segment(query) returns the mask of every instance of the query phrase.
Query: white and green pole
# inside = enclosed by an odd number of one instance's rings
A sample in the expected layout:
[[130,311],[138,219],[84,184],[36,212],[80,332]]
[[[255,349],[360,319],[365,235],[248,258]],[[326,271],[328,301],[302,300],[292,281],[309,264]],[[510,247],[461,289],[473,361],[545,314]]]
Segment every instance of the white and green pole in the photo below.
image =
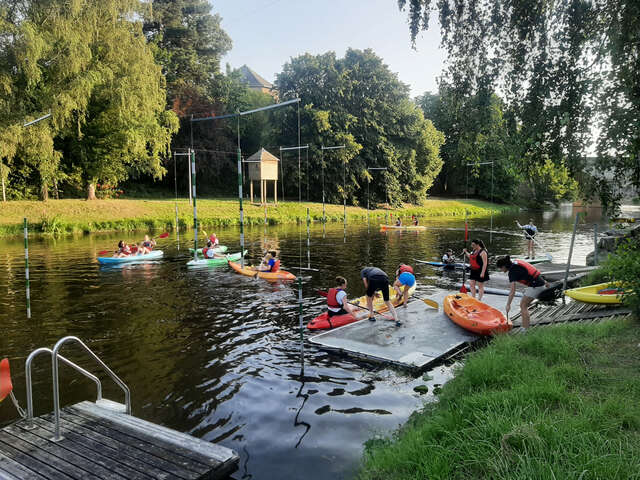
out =
[[24,235],[25,257],[25,270],[26,292],[26,296],[27,318],[30,319],[31,317],[30,294],[30,286],[29,267],[28,244],[28,231],[27,218],[24,218]]
[[240,212],[240,233],[241,255],[241,267],[244,268],[244,251],[245,247],[244,228],[243,196],[243,179],[242,164],[240,143],[239,134],[239,115],[238,118],[238,141],[237,154],[238,176],[239,214]]
[[300,275],[298,278],[298,290],[299,312],[299,330],[300,334],[301,354],[301,360],[303,363],[304,355],[304,338],[303,315],[303,308],[302,285],[302,281]]
[[310,210],[311,209],[307,208],[307,250],[308,268],[310,269],[310,240]]
[[190,170],[191,174],[192,188],[193,208],[194,226],[194,260],[198,261],[198,229],[197,212],[196,189],[196,179],[195,156],[195,151],[190,149],[191,168]]

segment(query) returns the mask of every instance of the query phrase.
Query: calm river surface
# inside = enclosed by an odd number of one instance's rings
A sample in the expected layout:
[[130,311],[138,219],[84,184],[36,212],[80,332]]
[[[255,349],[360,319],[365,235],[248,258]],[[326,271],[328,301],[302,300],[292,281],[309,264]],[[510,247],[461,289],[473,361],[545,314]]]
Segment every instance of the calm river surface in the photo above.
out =
[[[50,347],[65,334],[79,336],[131,387],[134,415],[234,449],[242,456],[234,479],[350,479],[358,467],[365,441],[377,435],[388,435],[433,396],[419,396],[412,388],[426,381],[392,369],[355,361],[305,346],[304,375],[301,371],[297,284],[273,285],[229,272],[228,268],[187,270],[189,233],[177,243],[174,235],[158,244],[166,256],[158,263],[106,269],[97,266],[97,251],[113,248],[120,237],[135,240],[136,235],[106,235],[30,239],[31,290],[33,318],[28,322],[25,313],[24,255],[22,238],[0,239],[0,357],[10,357],[16,394],[24,407],[24,359],[35,347]],[[302,271],[305,323],[323,310],[323,299],[314,292],[332,286],[334,275],[341,274],[348,278],[350,298],[364,294],[358,271],[365,265],[377,265],[391,274],[399,262],[412,263],[412,259],[436,259],[446,247],[462,250],[463,222],[458,219],[427,222],[428,230],[421,233],[379,232],[377,226],[347,225],[346,242],[342,225],[312,225],[309,258],[307,253],[305,225],[248,229],[246,236],[251,258],[257,259],[266,238],[282,252],[283,267],[295,272],[300,263],[320,271]],[[524,224],[531,214],[496,217],[490,244],[489,219],[470,220],[470,236],[483,238],[492,254],[525,254],[525,243],[515,226],[516,217]],[[574,215],[571,209],[534,215],[541,230],[540,239],[558,263],[567,258]],[[63,366],[61,394],[63,405],[96,397],[91,384]],[[36,415],[52,410],[49,363],[43,357],[34,365]],[[428,295],[442,289],[451,289],[455,278],[427,266],[416,267],[420,295]],[[593,223],[601,223],[599,209],[590,212],[577,237],[573,263],[584,264],[586,254],[593,249]],[[430,372],[429,388],[451,379],[452,367],[443,365]],[[238,229],[217,230],[218,237],[234,252],[239,250]],[[14,418],[15,413],[8,401],[0,404],[0,425]],[[62,353],[86,366],[92,363],[69,345]],[[105,397],[122,402],[122,394],[105,379]]]

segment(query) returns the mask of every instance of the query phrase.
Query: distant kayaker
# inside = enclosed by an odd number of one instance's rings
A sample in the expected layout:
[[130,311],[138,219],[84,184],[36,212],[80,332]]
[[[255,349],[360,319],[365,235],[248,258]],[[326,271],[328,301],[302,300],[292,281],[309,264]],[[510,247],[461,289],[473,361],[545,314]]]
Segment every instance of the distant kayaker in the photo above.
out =
[[132,253],[130,247],[127,243],[122,240],[118,242],[118,249],[113,256],[114,257],[119,258],[128,256]]
[[400,218],[401,217],[397,217],[397,219],[395,225],[396,226],[398,226],[396,227],[402,226],[402,222]]
[[403,297],[403,304],[405,308],[407,307],[410,288],[414,286],[416,282],[413,269],[411,266],[404,264],[400,264],[396,272],[396,279],[393,286],[396,292],[397,298]]
[[418,226],[418,220],[417,216],[413,215],[412,218],[412,222],[414,226]]
[[508,273],[509,280],[511,287],[506,307],[507,315],[510,309],[511,304],[516,292],[516,282],[526,285],[527,287],[524,292],[524,295],[520,303],[520,309],[522,321],[522,328],[525,332],[529,326],[530,318],[528,308],[532,301],[540,296],[543,291],[548,288],[548,284],[542,275],[540,271],[530,264],[521,260],[511,260],[509,256],[506,256],[497,260],[497,265],[504,273]]
[[329,289],[327,297],[328,318],[339,315],[351,314],[354,319],[357,319],[354,309],[348,304],[346,288],[347,288],[347,281],[343,276],[338,276],[335,280],[336,287]]
[[277,252],[273,250],[270,250],[263,260],[262,264],[258,268],[259,271],[268,272],[274,272],[278,270],[279,262],[276,257],[277,257]]
[[367,307],[369,311],[369,320],[374,321],[376,320],[373,314],[373,298],[377,291],[381,291],[385,305],[387,306],[393,317],[397,327],[401,325],[394,307],[389,298],[389,279],[386,273],[377,267],[366,267],[361,270],[361,276],[366,290],[367,302]]
[[523,230],[525,237],[528,242],[528,250],[526,259],[535,259],[535,236],[538,232],[538,230],[534,223],[534,219],[530,219],[528,224],[523,226],[516,220],[516,223],[521,230]]
[[156,246],[156,241],[153,239],[148,236],[150,235],[145,235],[142,244],[149,252]]
[[455,263],[456,260],[452,249],[448,249],[445,253],[442,258],[442,262],[446,265],[450,265],[454,263]]
[[212,245],[215,247],[219,245],[219,241],[215,233],[212,233],[209,237],[209,241],[211,241]]
[[151,250],[146,247],[144,242],[139,242],[139,244],[137,244],[136,249],[135,255],[144,255],[148,253],[150,253]]
[[476,283],[478,287],[478,300],[482,300],[484,293],[484,283],[490,279],[488,269],[488,254],[482,240],[474,239],[471,243],[472,251],[470,254],[465,247],[463,253],[469,256],[470,270],[470,284],[471,296],[475,299],[476,289]]
[[204,257],[209,259],[214,258],[222,258],[225,256],[223,255],[218,254],[217,250],[211,240],[207,240],[207,244],[202,250],[202,252]]

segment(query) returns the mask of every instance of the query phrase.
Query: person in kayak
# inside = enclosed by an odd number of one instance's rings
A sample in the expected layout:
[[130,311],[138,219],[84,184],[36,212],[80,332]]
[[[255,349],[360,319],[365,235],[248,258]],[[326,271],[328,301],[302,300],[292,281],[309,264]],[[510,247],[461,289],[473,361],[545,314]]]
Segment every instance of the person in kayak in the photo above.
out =
[[452,249],[448,249],[445,253],[442,258],[442,262],[446,265],[450,265],[454,264],[456,260]]
[[412,222],[414,226],[418,226],[418,220],[417,216],[413,215],[412,218]]
[[540,296],[541,293],[548,287],[548,283],[537,269],[527,262],[520,260],[511,260],[509,256],[506,256],[497,260],[497,265],[504,273],[508,273],[508,276],[511,287],[505,310],[508,316],[512,301],[516,292],[516,282],[523,284],[527,287],[521,300],[520,305],[520,309],[522,321],[522,329],[525,333],[530,323],[530,318],[528,308],[532,301]]
[[135,256],[136,255],[144,255],[150,253],[151,250],[146,247],[144,242],[139,242],[136,246]]
[[466,248],[463,251],[464,254],[469,256],[470,270],[470,293],[473,298],[475,298],[476,290],[476,283],[478,286],[478,300],[482,300],[484,293],[484,283],[490,279],[488,269],[488,254],[482,240],[474,239],[471,243],[472,251],[469,253]]
[[150,238],[149,235],[145,235],[142,243],[145,248],[150,252],[156,246],[156,242],[155,240]]
[[218,254],[216,248],[211,240],[209,239],[206,246],[202,249],[202,253],[205,258],[205,259],[220,258],[226,258],[225,255]]
[[516,220],[517,227],[523,230],[525,237],[528,242],[528,247],[527,256],[525,259],[535,259],[535,236],[538,232],[538,230],[534,223],[533,219],[530,219],[528,224],[523,226]]
[[263,260],[262,264],[258,268],[259,271],[268,272],[276,272],[279,268],[280,261],[276,258],[278,253],[272,249]]
[[127,243],[122,240],[118,242],[118,250],[114,253],[113,257],[118,258],[120,258],[128,256],[132,253],[130,247]]
[[402,222],[399,216],[396,221],[395,226],[400,227],[398,226],[402,226]]
[[393,317],[396,323],[396,326],[400,326],[402,322],[399,322],[397,314],[393,305],[390,301],[389,294],[389,279],[386,273],[377,267],[366,267],[361,270],[361,276],[366,290],[367,302],[367,307],[369,311],[369,320],[372,321],[376,320],[373,314],[373,298],[377,291],[381,291],[385,305],[387,306]]
[[398,300],[403,296],[403,304],[405,308],[407,308],[409,292],[410,288],[414,286],[416,282],[413,269],[411,266],[401,263],[396,271],[396,279],[393,286],[396,293],[396,297]]
[[335,280],[336,287],[329,289],[327,299],[328,317],[330,318],[334,316],[349,314],[355,319],[357,318],[353,308],[348,303],[346,290],[347,286],[347,280],[341,276],[337,276]]

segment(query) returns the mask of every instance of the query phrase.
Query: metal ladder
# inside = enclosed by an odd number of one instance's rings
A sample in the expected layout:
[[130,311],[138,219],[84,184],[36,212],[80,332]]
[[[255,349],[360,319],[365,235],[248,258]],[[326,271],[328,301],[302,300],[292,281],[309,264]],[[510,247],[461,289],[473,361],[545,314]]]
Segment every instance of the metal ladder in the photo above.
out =
[[123,390],[125,398],[125,413],[131,415],[131,406],[130,389],[89,347],[78,338],[74,336],[67,336],[62,338],[54,345],[53,349],[45,348],[39,348],[30,353],[26,360],[25,366],[27,404],[27,411],[25,428],[30,429],[35,428],[33,421],[33,406],[32,383],[31,365],[36,356],[46,353],[51,354],[52,368],[53,398],[54,407],[55,429],[54,441],[59,441],[63,438],[60,434],[60,409],[59,386],[59,361],[61,361],[96,383],[97,392],[96,403],[102,400],[102,386],[100,380],[96,376],[59,354],[59,352],[63,345],[70,342],[75,342],[81,346],[84,351],[98,363],[118,386]]

